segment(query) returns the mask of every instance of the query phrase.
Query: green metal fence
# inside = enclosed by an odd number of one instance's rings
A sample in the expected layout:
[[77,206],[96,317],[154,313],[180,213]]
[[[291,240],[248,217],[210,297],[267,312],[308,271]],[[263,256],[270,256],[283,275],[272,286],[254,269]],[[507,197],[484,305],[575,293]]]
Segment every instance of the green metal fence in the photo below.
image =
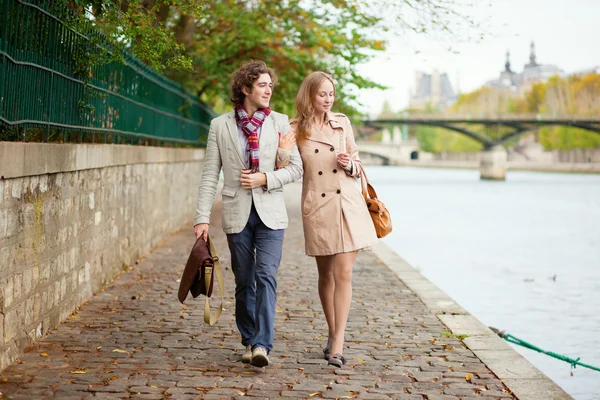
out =
[[128,53],[123,55],[125,62],[93,63],[91,67],[86,66],[86,60],[90,61],[109,51],[100,34],[76,31],[51,13],[46,5],[54,3],[42,0],[0,0],[0,140],[82,141],[160,144],[164,142],[197,145],[205,143],[210,120],[214,115],[212,109],[187,92],[178,84],[159,74]]

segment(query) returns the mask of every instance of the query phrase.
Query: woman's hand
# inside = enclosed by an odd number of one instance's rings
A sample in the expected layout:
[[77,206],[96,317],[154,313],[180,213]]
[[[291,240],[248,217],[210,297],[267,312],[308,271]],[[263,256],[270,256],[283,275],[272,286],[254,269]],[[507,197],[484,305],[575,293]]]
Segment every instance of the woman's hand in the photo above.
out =
[[279,134],[279,148],[283,149],[284,150],[290,151],[296,143],[296,133],[291,128],[286,135],[283,135],[280,131]]
[[350,155],[347,153],[339,153],[337,156],[337,161],[340,166],[345,169],[349,168],[350,162]]

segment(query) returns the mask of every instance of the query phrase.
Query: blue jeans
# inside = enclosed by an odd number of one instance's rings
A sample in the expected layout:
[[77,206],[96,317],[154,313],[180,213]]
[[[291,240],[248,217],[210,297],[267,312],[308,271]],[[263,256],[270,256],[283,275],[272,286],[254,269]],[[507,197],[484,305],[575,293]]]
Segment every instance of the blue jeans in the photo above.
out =
[[272,348],[274,332],[274,320],[276,304],[277,273],[281,258],[284,233],[284,229],[274,230],[264,225],[253,205],[246,227],[239,233],[226,235],[231,255],[232,268],[235,278],[236,288],[235,292],[236,304],[235,309],[237,326],[242,338],[242,344],[246,346],[251,345],[253,349],[257,347],[263,347],[269,352]]

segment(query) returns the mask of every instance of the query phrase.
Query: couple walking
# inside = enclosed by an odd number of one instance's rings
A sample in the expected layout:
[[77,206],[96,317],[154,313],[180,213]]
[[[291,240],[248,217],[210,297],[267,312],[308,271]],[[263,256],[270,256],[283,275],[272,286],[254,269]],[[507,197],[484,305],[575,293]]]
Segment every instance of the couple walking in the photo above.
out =
[[328,327],[328,340],[323,352],[330,365],[341,367],[345,362],[343,355],[344,334],[352,296],[352,268],[358,251],[375,243],[377,238],[365,201],[353,182],[361,173],[360,161],[350,122],[344,114],[330,112],[336,95],[332,77],[322,72],[313,72],[303,81],[296,99],[296,116],[290,123],[287,116],[271,110],[269,104],[276,81],[275,73],[261,61],[251,61],[232,74],[230,98],[235,110],[212,120],[210,127],[194,222],[194,231],[197,238],[208,235],[210,215],[221,171],[224,177],[222,223],[227,238],[236,285],[235,298],[236,323],[246,349],[241,361],[260,367],[268,365],[273,342],[278,267],[281,259],[284,233],[288,220],[283,193],[283,185],[303,178],[302,209],[306,254],[315,257],[319,274],[318,290]]

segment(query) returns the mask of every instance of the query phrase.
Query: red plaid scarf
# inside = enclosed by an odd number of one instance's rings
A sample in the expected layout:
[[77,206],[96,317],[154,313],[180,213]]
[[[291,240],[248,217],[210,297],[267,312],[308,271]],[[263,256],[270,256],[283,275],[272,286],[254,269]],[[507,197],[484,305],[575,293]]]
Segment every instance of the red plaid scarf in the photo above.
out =
[[251,119],[243,107],[239,105],[235,105],[235,114],[236,122],[248,139],[247,150],[249,154],[249,167],[252,171],[252,173],[258,172],[259,168],[259,143],[258,130],[263,124],[265,120],[271,113],[271,108],[266,108],[260,109],[255,112]]

